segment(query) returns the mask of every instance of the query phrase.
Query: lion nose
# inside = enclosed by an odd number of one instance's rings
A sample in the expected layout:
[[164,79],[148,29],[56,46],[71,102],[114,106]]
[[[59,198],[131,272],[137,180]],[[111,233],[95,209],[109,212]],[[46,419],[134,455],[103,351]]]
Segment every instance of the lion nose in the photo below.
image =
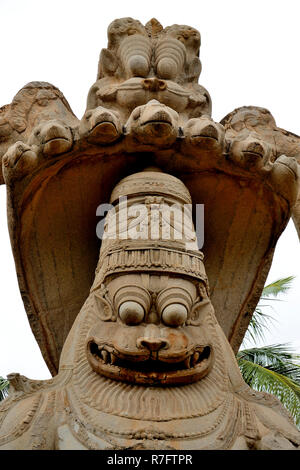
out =
[[162,339],[152,340],[154,339],[150,339],[146,338],[148,339],[143,339],[139,342],[140,346],[144,347],[152,352],[156,352],[166,347],[168,343],[168,342]]
[[166,339],[161,337],[159,329],[153,325],[149,325],[145,330],[144,334],[143,336],[138,338],[137,341],[137,347],[140,348],[145,348],[149,350],[151,352],[156,352],[164,348],[166,349],[169,348],[169,343]]

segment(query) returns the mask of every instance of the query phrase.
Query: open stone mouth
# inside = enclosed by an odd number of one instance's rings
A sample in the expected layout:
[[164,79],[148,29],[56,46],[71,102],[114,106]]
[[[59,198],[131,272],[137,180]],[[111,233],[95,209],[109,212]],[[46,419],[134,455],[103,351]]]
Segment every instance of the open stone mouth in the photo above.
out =
[[242,151],[243,154],[251,156],[252,155],[257,156],[261,158],[263,158],[263,154],[255,151],[249,150],[244,150],[246,151]]
[[100,363],[138,372],[149,373],[155,372],[160,373],[177,372],[181,370],[187,370],[194,369],[201,364],[201,367],[206,361],[207,363],[211,354],[211,350],[210,346],[198,347],[183,360],[174,362],[168,362],[152,356],[146,359],[138,360],[132,360],[120,358],[116,353],[116,352],[104,346],[99,346],[94,342],[90,342],[88,345],[88,349],[93,358],[95,358]]
[[191,135],[191,138],[194,139],[200,139],[198,138],[205,139],[210,139],[214,140],[218,142],[219,138],[219,135],[217,130],[214,126],[210,125],[206,125],[196,133]]
[[44,141],[44,145],[45,144],[55,141],[59,141],[63,140],[68,142],[71,140],[67,138],[62,136],[56,136],[58,137],[51,138],[47,140]]
[[143,123],[142,126],[145,126],[149,124],[161,125],[162,124],[167,124],[171,126],[172,124],[171,120],[167,119],[163,118],[165,119],[157,119],[149,120]]
[[[19,153],[15,156],[14,163],[15,166],[19,161],[22,157],[23,158],[26,153],[30,153],[29,154],[33,151],[30,149],[20,149]],[[5,165],[5,160],[4,163]]]
[[107,120],[103,120],[105,121],[100,121],[93,126],[90,131],[91,132],[100,126],[105,125],[110,125],[114,127],[116,130],[116,127],[113,121]]
[[190,137],[193,139],[200,139],[198,138],[205,139],[203,138],[207,139],[211,139],[218,142],[218,136],[209,135],[204,133],[202,134],[194,134]]

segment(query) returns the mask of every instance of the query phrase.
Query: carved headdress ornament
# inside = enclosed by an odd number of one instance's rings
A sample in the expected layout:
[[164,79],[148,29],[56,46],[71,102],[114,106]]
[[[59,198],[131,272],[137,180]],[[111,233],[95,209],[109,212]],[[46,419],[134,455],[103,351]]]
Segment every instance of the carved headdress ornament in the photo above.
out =
[[101,284],[107,276],[118,273],[147,271],[148,272],[161,272],[178,274],[190,276],[208,283],[203,262],[203,253],[198,250],[197,238],[192,219],[192,201],[188,189],[179,179],[171,175],[149,169],[153,171],[145,171],[131,175],[121,180],[113,190],[110,201],[114,206],[106,219],[104,233],[96,275],[92,290]]

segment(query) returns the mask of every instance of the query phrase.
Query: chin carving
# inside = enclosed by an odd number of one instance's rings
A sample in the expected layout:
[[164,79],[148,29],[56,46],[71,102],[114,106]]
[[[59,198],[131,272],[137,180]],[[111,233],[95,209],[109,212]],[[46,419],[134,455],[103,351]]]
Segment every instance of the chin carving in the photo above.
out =
[[[211,99],[207,90],[197,83],[201,70],[199,32],[189,26],[175,25],[165,28],[154,18],[144,25],[130,17],[112,21],[108,29],[108,46],[100,52],[97,77],[88,94],[86,111],[79,122],[61,92],[47,82],[31,82],[20,90],[11,103],[0,108],[0,156],[3,165],[0,181],[7,184],[9,226],[20,289],[31,326],[44,358],[54,378],[48,381],[33,381],[14,373],[11,377],[11,394],[0,406],[0,449],[294,449],[300,446],[299,433],[279,401],[267,394],[253,391],[243,382],[234,354],[238,350],[266,280],[276,243],[291,215],[300,231],[299,174],[300,138],[278,127],[268,110],[250,106],[236,109],[217,124],[211,117]],[[205,239],[202,253],[198,250],[199,229],[197,225],[199,204],[205,205]],[[101,246],[95,235],[95,215],[104,216],[101,204],[108,204],[110,194],[110,204],[103,228]]]

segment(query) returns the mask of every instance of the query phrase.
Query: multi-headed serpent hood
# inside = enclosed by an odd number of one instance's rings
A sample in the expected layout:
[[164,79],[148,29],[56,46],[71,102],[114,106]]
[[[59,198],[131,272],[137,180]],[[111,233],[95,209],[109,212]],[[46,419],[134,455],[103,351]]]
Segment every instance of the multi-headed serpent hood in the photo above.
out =
[[299,225],[298,179],[299,137],[279,129],[268,111],[253,107],[238,108],[217,124],[211,117],[211,99],[207,90],[197,83],[201,68],[199,57],[200,33],[189,26],[175,25],[164,28],[154,19],[145,26],[129,17],[114,21],[108,28],[108,48],[101,50],[96,81],[89,91],[86,111],[80,121],[75,117],[62,93],[50,83],[32,81],[19,91],[11,103],[0,109],[0,151],[4,178],[8,194],[8,222],[20,289],[31,327],[50,370],[56,375],[63,344],[78,313],[89,293],[101,244],[95,229],[99,220],[95,212],[100,204],[107,203],[114,187],[121,179],[152,166],[180,179],[190,191],[193,205],[204,204],[204,245],[205,265],[217,319],[234,350],[238,349],[264,285],[276,243],[291,215]]

